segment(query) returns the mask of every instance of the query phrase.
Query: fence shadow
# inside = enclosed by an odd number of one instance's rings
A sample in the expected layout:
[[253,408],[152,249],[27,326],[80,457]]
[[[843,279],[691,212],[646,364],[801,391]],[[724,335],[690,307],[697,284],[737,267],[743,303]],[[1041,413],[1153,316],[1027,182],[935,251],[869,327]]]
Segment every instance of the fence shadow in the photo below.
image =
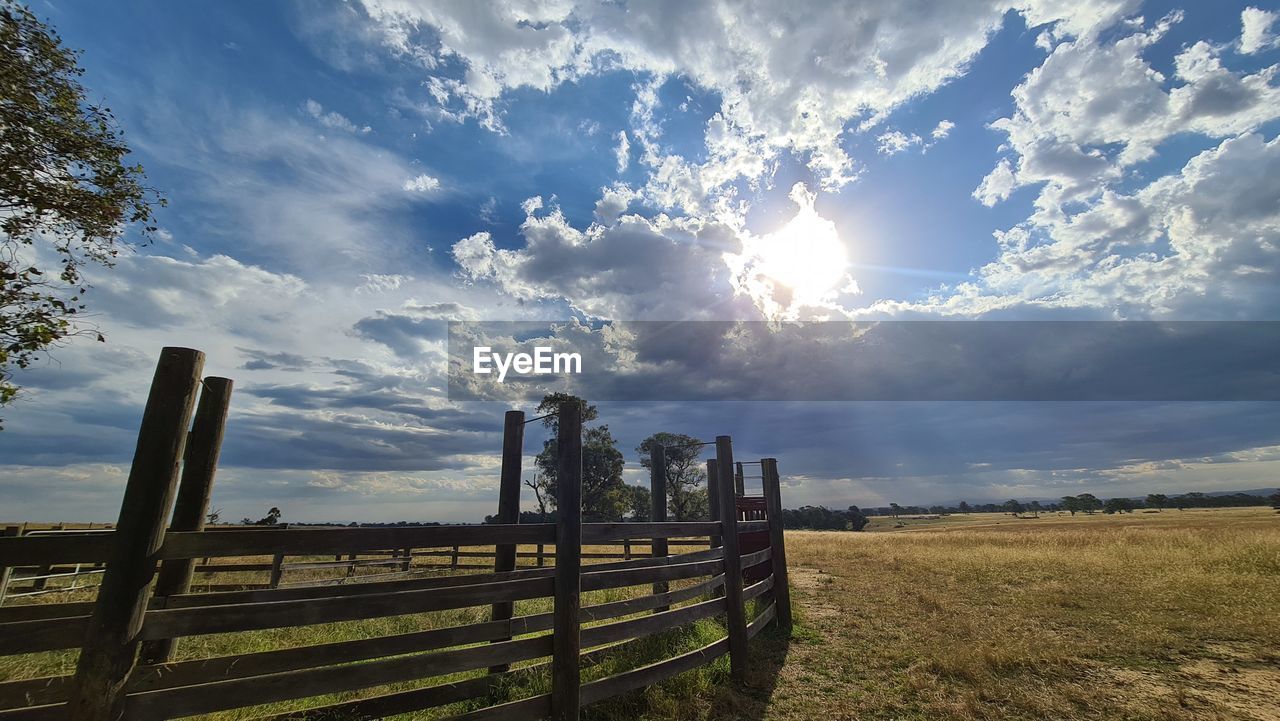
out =
[[720,689],[712,699],[708,721],[758,721],[764,717],[787,659],[792,641],[788,634],[775,625],[771,625],[752,640],[750,664],[745,681],[739,684],[729,684]]

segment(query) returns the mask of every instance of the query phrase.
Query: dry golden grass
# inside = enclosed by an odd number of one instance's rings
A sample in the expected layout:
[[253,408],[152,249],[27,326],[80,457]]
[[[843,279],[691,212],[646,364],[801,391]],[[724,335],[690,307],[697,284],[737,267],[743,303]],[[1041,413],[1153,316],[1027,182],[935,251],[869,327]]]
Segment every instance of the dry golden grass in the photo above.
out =
[[[1051,516],[1027,520],[992,514],[948,518],[881,533],[788,532],[787,546],[800,625],[789,646],[775,640],[756,693],[743,694],[739,716],[795,719],[1280,719],[1280,516],[1265,508],[1108,516]],[[778,668],[776,683],[765,674]]]
[[[839,721],[843,719],[1020,719],[1239,720],[1280,719],[1280,514],[1259,508],[1102,516],[1047,516],[1031,520],[990,513],[874,525],[872,533],[788,532],[786,541],[798,624],[790,640],[768,631],[752,641],[752,669],[745,687],[728,683],[725,660],[645,691],[586,710],[587,719],[758,719]],[[485,608],[298,629],[212,636],[184,641],[181,657],[199,657],[387,634],[480,620]],[[717,622],[705,622],[587,673],[590,679],[708,643],[724,632]],[[66,670],[70,654],[27,656],[23,668],[0,663],[0,679]],[[211,716],[218,719],[250,718],[267,710],[261,707]],[[594,604],[644,590],[624,589],[591,595]],[[550,610],[546,600],[519,604],[518,614]],[[456,706],[404,717],[433,718],[465,708]],[[515,698],[540,689],[546,679],[510,691]],[[271,705],[271,712],[316,702]]]

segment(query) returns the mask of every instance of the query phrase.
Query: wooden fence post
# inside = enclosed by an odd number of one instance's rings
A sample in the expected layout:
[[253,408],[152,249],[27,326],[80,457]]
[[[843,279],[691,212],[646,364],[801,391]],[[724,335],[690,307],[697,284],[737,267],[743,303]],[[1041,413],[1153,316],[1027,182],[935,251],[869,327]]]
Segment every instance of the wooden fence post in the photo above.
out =
[[[48,580],[48,576],[52,574],[54,566],[49,564],[36,567],[31,589],[33,591],[42,591],[46,589]],[[56,531],[65,529],[65,524],[60,522],[51,526],[49,530]]]
[[[715,521],[721,520],[720,496],[719,491],[719,478],[716,459],[708,459],[706,462],[708,493],[710,520]],[[710,549],[720,548],[722,543],[720,534],[713,534],[710,538]]]
[[[0,568],[0,605],[2,605],[7,593],[13,569],[12,567],[4,566]],[[6,526],[0,535],[7,537],[17,537],[22,535],[26,524]]]
[[204,362],[204,353],[190,349],[169,347],[162,350],[144,411],[132,465],[112,542],[112,548],[86,632],[67,705],[67,717],[83,721],[116,721],[125,713],[125,684],[135,665],[140,632],[147,603],[148,588],[154,574],[157,552],[163,541],[165,524],[174,500],[175,483]]
[[745,496],[745,480],[743,465],[741,462],[736,462],[735,467],[734,484],[736,495],[740,497]]
[[412,561],[412,548],[402,548],[403,557],[403,561],[401,565],[401,571],[406,572],[411,571]]
[[278,588],[283,574],[283,569],[284,553],[277,553],[273,555],[270,573],[269,584],[269,588],[274,589]]
[[[525,415],[522,411],[512,410],[505,413],[497,520],[498,524],[518,524],[520,513],[521,469],[523,454],[523,442]],[[494,572],[506,572],[515,570],[517,558],[517,546],[513,544],[500,544],[495,547]],[[491,621],[512,619],[515,603],[507,601],[494,603],[491,612]],[[509,670],[509,664],[499,664],[489,668],[490,673],[501,673]],[[510,640],[510,636],[492,641],[497,642]]]
[[776,459],[768,458],[761,460],[762,472],[762,480],[769,528],[773,577],[773,593],[777,612],[776,616],[780,627],[789,631],[792,626],[792,617],[783,523],[783,513],[780,492],[780,480],[777,469]]
[[582,435],[581,404],[576,400],[560,403],[558,417],[557,460],[557,523],[554,589],[551,716],[554,721],[578,721],[580,713],[580,584],[582,528],[581,523]]
[[741,558],[737,526],[738,520],[731,438],[727,436],[716,436],[717,466],[720,479],[720,501],[725,574],[724,590],[727,606],[727,621],[732,677],[741,680],[745,678],[748,660],[747,647],[747,627],[744,609]]
[[[232,379],[208,376],[203,382],[192,428],[186,440],[181,478],[169,529],[175,531],[204,531],[233,385]],[[196,559],[171,559],[162,562],[153,593],[159,599],[189,592]],[[178,639],[160,639],[142,643],[141,662],[148,665],[171,661]]]
[[[667,471],[665,447],[655,442],[650,450],[651,494],[651,522],[667,522]],[[652,538],[651,543],[651,557],[655,558],[668,556],[669,550],[667,538]],[[669,586],[665,581],[654,582],[652,589],[653,594],[667,593]],[[653,608],[653,614],[669,610],[669,605]]]

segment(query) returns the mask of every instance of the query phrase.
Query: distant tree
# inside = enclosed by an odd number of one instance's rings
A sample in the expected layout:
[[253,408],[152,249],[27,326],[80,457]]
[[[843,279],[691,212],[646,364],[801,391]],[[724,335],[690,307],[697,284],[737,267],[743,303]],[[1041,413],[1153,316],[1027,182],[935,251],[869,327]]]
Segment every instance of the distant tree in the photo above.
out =
[[642,466],[648,470],[651,466],[651,452],[654,446],[661,446],[665,449],[667,488],[667,504],[673,521],[709,520],[709,509],[708,496],[705,486],[707,480],[705,468],[701,460],[701,444],[698,439],[684,434],[659,432],[644,439],[636,449]]
[[1103,511],[1108,514],[1123,513],[1127,512],[1132,513],[1136,506],[1133,500],[1128,498],[1111,498],[1106,501],[1103,507]]
[[1206,505],[1207,498],[1205,494],[1201,492],[1188,492],[1179,497],[1182,503],[1181,508],[1190,507],[1202,507]]
[[972,512],[968,503],[964,501],[960,501],[958,508],[959,512],[966,514]]
[[552,497],[550,481],[543,474],[535,474],[534,480],[525,480],[524,485],[530,488],[535,494],[535,500],[538,506],[541,522],[546,522],[547,515],[549,506],[554,507],[554,498]]
[[206,521],[207,525],[215,525],[220,521],[222,509],[216,509],[206,515]]
[[1280,510],[1280,490],[1268,496],[1268,500],[1270,503],[1272,508]]
[[1061,500],[1061,508],[1069,512],[1073,516],[1079,511],[1083,510],[1082,505],[1078,497],[1074,496],[1064,496]]
[[1003,509],[1015,516],[1018,516],[1025,511],[1025,506],[1020,502],[1015,499],[1010,499],[1003,504]]
[[267,513],[266,516],[256,521],[252,521],[249,517],[242,518],[241,525],[256,525],[263,526],[276,525],[283,514],[278,507],[271,507]]
[[626,485],[624,490],[626,494],[626,512],[631,521],[644,522],[651,520],[652,510],[652,494],[649,488],[642,485]]
[[129,152],[109,107],[91,102],[80,80],[79,53],[63,46],[60,37],[20,2],[0,0],[0,407],[12,400],[19,388],[11,381],[14,368],[25,368],[50,347],[71,336],[87,334],[104,341],[103,336],[75,323],[85,306],[82,299],[88,287],[81,270],[86,265],[112,266],[128,225],[139,225],[144,241],[154,232],[153,209],[165,203],[153,189],[146,187],[143,167],[123,163]]
[[1091,493],[1083,493],[1076,497],[1080,504],[1080,510],[1084,511],[1087,515],[1103,509],[1103,502]]
[[892,502],[890,504],[891,514],[895,519],[898,518],[902,510],[900,504]]
[[1037,500],[1032,500],[1027,506],[1027,510],[1031,512],[1034,516],[1034,517],[1038,518],[1041,511],[1044,510],[1042,504]]
[[869,518],[861,512],[858,506],[852,505],[846,510],[846,514],[850,530],[855,531],[862,531],[869,522]]
[[1158,493],[1147,494],[1145,501],[1147,505],[1158,510],[1161,510],[1168,505],[1169,500],[1167,495]]
[[[852,521],[848,511],[843,512],[827,508],[823,506],[804,506],[797,509],[784,509],[782,515],[784,528],[798,528],[820,530],[846,530],[850,528]],[[856,530],[865,526],[865,518],[859,510],[862,520],[857,522]]]
[[[562,403],[576,401],[581,405],[584,425],[582,444],[582,507],[584,517],[589,520],[613,520],[621,517],[626,509],[626,494],[622,477],[624,459],[616,441],[606,425],[586,427],[585,422],[597,419],[597,409],[578,397],[562,393],[547,394],[537,408],[540,414],[554,414]],[[543,451],[534,459],[541,475],[546,477],[551,499],[556,498],[558,467],[557,451],[558,415],[550,415],[542,420],[552,436],[544,442]]]

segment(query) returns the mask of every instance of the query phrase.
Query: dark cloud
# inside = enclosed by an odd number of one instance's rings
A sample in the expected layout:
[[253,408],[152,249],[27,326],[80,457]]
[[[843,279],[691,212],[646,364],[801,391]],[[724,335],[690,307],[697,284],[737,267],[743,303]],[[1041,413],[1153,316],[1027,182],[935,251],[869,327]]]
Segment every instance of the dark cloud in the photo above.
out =
[[[671,322],[641,321],[589,326],[577,323],[546,324],[543,334],[529,334],[526,323],[462,323],[450,325],[450,398],[537,399],[551,387],[602,400],[676,400],[917,401],[1280,400],[1280,322],[1030,322],[972,321],[787,323],[695,321]],[[578,352],[582,357],[581,375],[506,376],[474,373],[473,349],[482,345],[501,353],[532,352],[534,347],[549,347],[556,352]]]
[[304,356],[298,354],[285,352],[271,352],[249,348],[237,347],[238,351],[251,358],[239,367],[246,370],[263,370],[278,369],[288,371],[300,371],[313,366],[313,362]]
[[424,341],[445,339],[447,324],[438,319],[430,317],[420,317],[377,311],[374,316],[364,318],[354,323],[353,330],[356,336],[385,345],[402,358],[420,360],[424,354]]

